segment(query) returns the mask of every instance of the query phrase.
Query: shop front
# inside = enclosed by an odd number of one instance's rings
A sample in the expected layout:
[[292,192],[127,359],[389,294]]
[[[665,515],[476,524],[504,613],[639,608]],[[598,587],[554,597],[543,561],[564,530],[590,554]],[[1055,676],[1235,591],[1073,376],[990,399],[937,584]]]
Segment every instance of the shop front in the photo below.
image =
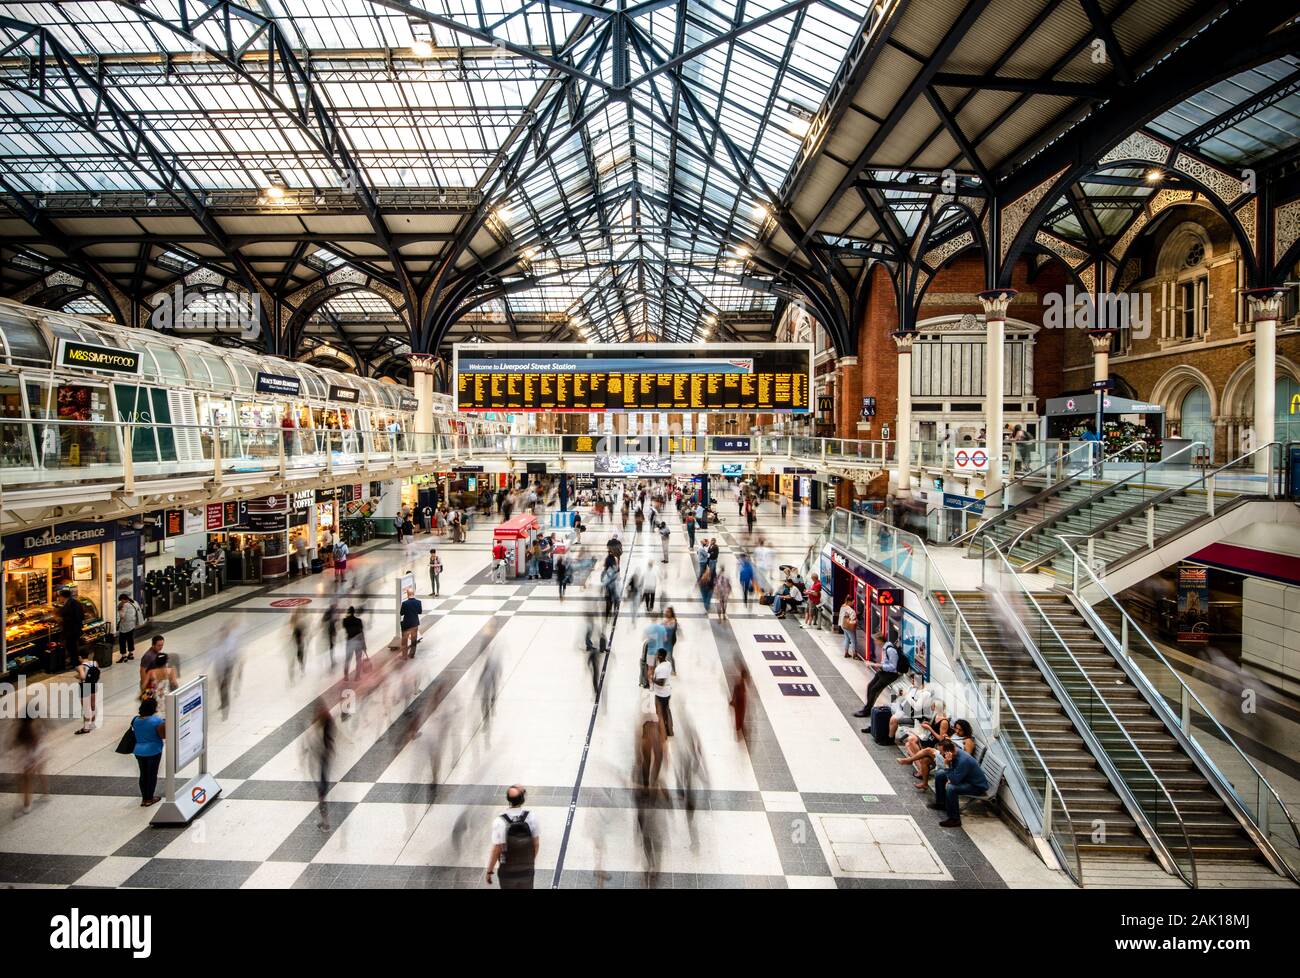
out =
[[3,539],[3,595],[4,621],[3,648],[0,657],[0,678],[37,672],[58,673],[73,665],[61,637],[61,594],[68,592],[83,606],[82,642],[105,647],[111,630],[118,589],[134,594],[139,587],[140,549],[138,534],[112,523],[72,523],[6,535]]

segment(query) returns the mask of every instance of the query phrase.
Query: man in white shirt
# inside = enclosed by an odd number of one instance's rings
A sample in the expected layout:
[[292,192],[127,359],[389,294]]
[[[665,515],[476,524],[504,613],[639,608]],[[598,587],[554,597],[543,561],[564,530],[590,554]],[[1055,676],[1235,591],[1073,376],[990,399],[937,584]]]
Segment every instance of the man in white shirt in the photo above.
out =
[[536,858],[540,848],[540,829],[535,815],[522,807],[526,799],[526,791],[522,786],[514,785],[506,791],[510,809],[494,819],[492,825],[492,845],[485,876],[487,884],[491,885],[494,872],[500,862],[500,888],[505,889],[534,889],[534,870]]
[[673,724],[670,706],[672,673],[667,650],[662,648],[658,650],[654,670],[654,689],[656,710],[663,728],[664,736],[673,737]]

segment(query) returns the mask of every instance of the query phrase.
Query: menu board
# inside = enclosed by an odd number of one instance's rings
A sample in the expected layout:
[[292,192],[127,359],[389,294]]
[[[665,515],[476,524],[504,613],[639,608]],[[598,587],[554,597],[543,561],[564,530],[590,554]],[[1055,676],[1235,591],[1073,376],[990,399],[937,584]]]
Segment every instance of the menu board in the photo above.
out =
[[761,344],[743,347],[713,344],[656,349],[648,356],[645,344],[588,344],[576,347],[537,344],[457,345],[455,351],[456,394],[458,411],[553,412],[618,411],[628,412],[675,411],[699,413],[713,411],[809,412],[812,348],[802,344]]

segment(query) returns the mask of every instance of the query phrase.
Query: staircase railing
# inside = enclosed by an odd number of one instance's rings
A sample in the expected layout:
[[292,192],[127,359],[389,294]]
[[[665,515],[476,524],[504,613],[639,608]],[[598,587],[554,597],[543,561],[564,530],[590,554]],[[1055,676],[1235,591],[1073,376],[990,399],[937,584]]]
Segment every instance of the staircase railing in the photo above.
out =
[[1288,806],[1235,740],[1171,665],[1163,653],[1111,593],[1071,542],[1077,535],[1061,538],[1073,561],[1071,592],[1087,612],[1085,618],[1120,662],[1135,667],[1126,671],[1170,729],[1182,735],[1184,747],[1238,815],[1240,821],[1278,871],[1300,882],[1300,828]]
[[[1094,459],[1093,442],[1082,442],[1060,455],[1007,483],[999,490],[958,510],[965,520],[971,513],[985,513],[991,508],[1000,510],[998,515],[979,523],[946,543],[951,546],[959,546],[967,542],[977,534],[1004,523],[1016,512],[1053,493],[1063,483],[1089,477],[1095,472],[1100,472],[1105,460]],[[1012,490],[1022,489],[1030,480],[1036,480],[1046,474],[1051,481],[1043,488],[1035,491],[1010,506],[1003,505],[1012,498]],[[1144,445],[1144,442],[1135,442],[1109,458],[1113,458],[1137,445]]]
[[[1054,525],[1082,513],[1090,533],[1093,526],[1109,520],[1109,516],[1092,512],[1092,507],[1104,498],[1121,492],[1138,494],[1134,507],[1165,489],[1153,489],[1150,483],[1153,477],[1186,465],[1190,467],[1189,460],[1198,456],[1191,454],[1198,447],[1205,449],[1205,442],[1191,443],[1164,459],[1152,465],[1144,458],[1139,469],[1120,480],[1106,485],[1084,499],[1036,524],[1026,528],[1004,543],[997,541],[1004,553],[1009,554],[1031,534],[1037,534]],[[1055,544],[1048,543],[1049,550],[1034,556],[1032,564],[1036,565],[1048,559],[1055,551]],[[1184,456],[1188,458],[1176,465],[1175,461]]]
[[982,566],[986,586],[992,586],[1007,603],[1008,626],[1020,636],[1028,652],[1145,836],[1163,866],[1194,888],[1197,884],[1196,858],[1180,811],[1142,752],[1034,596],[996,545],[989,547]]
[[958,670],[977,691],[979,720],[1004,746],[1010,768],[1018,773],[1023,797],[1018,799],[1027,823],[1036,816],[1041,837],[1048,842],[1065,872],[1079,885],[1083,885],[1082,863],[1077,844],[1077,827],[1062,793],[988,658],[954,595],[922,539],[914,534],[841,508],[834,511],[827,527],[829,541],[843,547],[910,584],[924,598],[931,622],[936,622],[944,634]]
[[[1241,473],[1248,480],[1255,479],[1257,457],[1262,453],[1283,448],[1280,442],[1270,442],[1241,455],[1211,471],[1196,477],[1185,484],[1166,489],[1148,500],[1106,520],[1086,534],[1056,535],[1083,539],[1086,558],[1093,559],[1094,540],[1107,531],[1144,513],[1146,517],[1145,530],[1147,548],[1154,548],[1157,540],[1168,538],[1181,533],[1202,519],[1212,519],[1220,509],[1248,498],[1256,498],[1261,495],[1254,486],[1234,492],[1230,488],[1228,498],[1220,498],[1221,492],[1217,480],[1231,469],[1240,466]],[[1169,533],[1158,534],[1156,522],[1157,507],[1181,495],[1194,492],[1200,489],[1206,492],[1206,510],[1202,517],[1188,523]],[[1274,466],[1270,457],[1264,488],[1267,499],[1274,499],[1285,490],[1284,480],[1285,474],[1282,465]]]

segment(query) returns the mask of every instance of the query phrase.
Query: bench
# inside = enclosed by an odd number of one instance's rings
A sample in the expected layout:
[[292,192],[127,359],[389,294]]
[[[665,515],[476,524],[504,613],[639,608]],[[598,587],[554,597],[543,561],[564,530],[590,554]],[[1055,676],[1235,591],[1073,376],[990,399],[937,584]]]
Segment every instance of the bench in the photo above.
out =
[[997,804],[997,796],[1004,779],[1005,765],[997,756],[990,755],[987,748],[977,744],[977,758],[988,782],[988,788],[982,794],[960,796],[959,803],[963,809],[967,802],[973,803],[984,802],[991,804]]

